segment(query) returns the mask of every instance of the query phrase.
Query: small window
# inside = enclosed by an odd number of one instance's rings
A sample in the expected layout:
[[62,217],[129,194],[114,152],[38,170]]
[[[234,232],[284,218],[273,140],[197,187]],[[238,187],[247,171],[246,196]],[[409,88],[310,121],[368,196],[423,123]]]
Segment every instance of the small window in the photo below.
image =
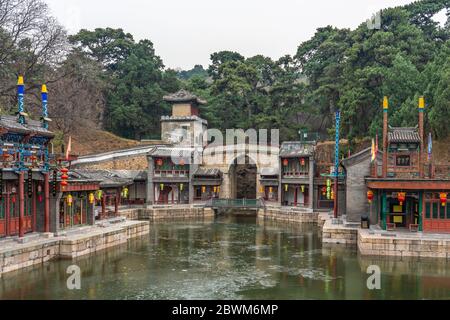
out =
[[445,219],[445,214],[446,208],[441,206],[440,207],[440,219]]
[[397,156],[396,161],[396,166],[405,167],[409,167],[410,165],[410,156],[408,155],[404,155],[402,156]]
[[437,219],[438,218],[439,204],[436,202],[434,202],[433,205],[433,219]]
[[427,202],[426,205],[426,219],[430,219],[431,217],[431,203]]
[[446,205],[447,215],[447,219],[450,219],[450,204],[448,201]]

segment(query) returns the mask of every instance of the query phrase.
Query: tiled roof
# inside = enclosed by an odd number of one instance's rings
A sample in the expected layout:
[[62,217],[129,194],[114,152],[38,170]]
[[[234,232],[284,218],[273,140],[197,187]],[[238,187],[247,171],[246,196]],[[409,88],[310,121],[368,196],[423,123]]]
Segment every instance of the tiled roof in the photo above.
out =
[[279,170],[278,170],[275,168],[262,168],[261,171],[260,175],[263,176],[275,176],[279,175]]
[[285,158],[294,157],[308,156],[312,156],[314,151],[314,146],[313,144],[302,142],[296,141],[294,142],[284,142],[281,147],[280,152],[280,156]]
[[218,169],[214,168],[198,168],[194,174],[194,176],[203,176],[216,177],[220,177],[222,176],[222,172]]
[[199,104],[204,104],[208,103],[206,101],[199,98],[191,93],[183,89],[177,92],[163,97],[165,101],[170,102],[191,102],[193,101]]
[[99,181],[100,183],[100,187],[105,188],[120,187],[130,185],[133,183],[133,179],[121,176],[118,172],[111,171],[107,170],[85,170],[78,169],[71,171],[71,174],[78,178]]
[[169,157],[186,158],[190,158],[194,150],[193,148],[189,148],[169,147],[155,147],[154,149],[149,152],[149,155],[153,157]]
[[26,120],[26,124],[23,125],[18,122],[18,118],[14,116],[6,115],[2,115],[0,118],[0,128],[4,128],[11,132],[26,134],[34,133],[41,136],[50,137],[54,137],[54,134],[49,130],[42,127],[42,123],[39,121],[28,119]]
[[388,135],[388,139],[390,143],[420,143],[420,138],[417,126],[413,128],[409,127],[390,127],[389,130]]

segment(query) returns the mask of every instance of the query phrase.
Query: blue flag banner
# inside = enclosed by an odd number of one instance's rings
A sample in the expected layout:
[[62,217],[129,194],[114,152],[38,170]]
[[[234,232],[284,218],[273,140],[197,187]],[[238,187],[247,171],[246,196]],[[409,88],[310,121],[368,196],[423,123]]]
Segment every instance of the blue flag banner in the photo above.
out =
[[429,133],[428,146],[428,160],[431,160],[432,152],[432,137],[431,133]]

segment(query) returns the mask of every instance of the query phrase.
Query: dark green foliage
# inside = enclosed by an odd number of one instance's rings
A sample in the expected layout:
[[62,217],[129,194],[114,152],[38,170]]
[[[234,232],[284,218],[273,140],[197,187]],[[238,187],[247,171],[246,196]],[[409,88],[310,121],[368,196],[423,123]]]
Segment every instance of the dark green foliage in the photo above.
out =
[[77,44],[80,49],[105,67],[104,75],[109,80],[110,86],[105,92],[106,100],[105,128],[121,136],[134,139],[153,138],[159,138],[159,122],[161,115],[169,113],[169,107],[163,100],[164,94],[177,91],[179,87],[176,71],[169,69],[165,71],[162,60],[156,55],[151,41],[145,40],[135,43],[131,34],[126,34],[120,29],[112,29],[108,28],[91,31],[82,30],[76,35],[71,37],[71,41]]
[[204,69],[202,65],[195,65],[193,69],[186,71],[179,71],[177,74],[178,78],[184,80],[188,80],[194,77],[205,78],[209,77],[208,76],[208,74],[207,70]]

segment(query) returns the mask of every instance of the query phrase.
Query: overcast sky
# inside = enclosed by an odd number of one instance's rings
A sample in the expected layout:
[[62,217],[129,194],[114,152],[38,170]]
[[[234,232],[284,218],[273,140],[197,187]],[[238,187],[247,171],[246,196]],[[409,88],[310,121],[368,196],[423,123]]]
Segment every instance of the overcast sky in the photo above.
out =
[[316,28],[328,25],[339,27],[355,28],[377,11],[383,8],[401,5],[413,2],[409,0],[197,0],[46,0],[53,13],[70,33],[76,33],[80,28],[93,29],[99,27],[121,28],[130,33],[138,40],[146,38],[153,42],[157,53],[163,60],[166,67],[189,69],[198,64],[209,65],[210,54],[222,50],[236,51],[247,57],[258,54],[262,54],[276,59],[286,54],[294,54],[299,44],[314,35]]

